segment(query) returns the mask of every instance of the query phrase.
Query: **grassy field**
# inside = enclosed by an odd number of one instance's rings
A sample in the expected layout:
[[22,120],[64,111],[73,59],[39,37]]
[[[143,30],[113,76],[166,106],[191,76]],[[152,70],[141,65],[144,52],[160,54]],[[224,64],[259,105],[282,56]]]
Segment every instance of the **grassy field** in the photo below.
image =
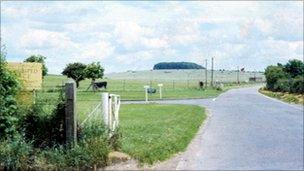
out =
[[293,94],[285,92],[274,92],[266,90],[262,88],[258,90],[260,91],[259,92],[267,96],[275,98],[283,101],[289,103],[301,104],[304,105],[304,95],[302,94]]
[[[125,75],[125,79],[120,79],[114,75],[106,75],[107,79],[102,80],[108,82],[107,90],[102,90],[94,93],[91,89],[87,90],[90,84],[90,80],[85,80],[80,82],[80,86],[77,90],[77,111],[80,121],[84,119],[87,114],[100,102],[101,96],[101,92],[107,91],[108,92],[121,95],[122,100],[145,100],[145,95],[143,85],[149,85],[157,89],[157,93],[153,94],[149,94],[149,100],[154,100],[159,99],[158,87],[157,83],[163,83],[162,93],[163,99],[171,99],[194,98],[209,98],[217,96],[224,91],[231,88],[237,87],[235,83],[226,82],[223,90],[218,90],[210,88],[204,90],[198,89],[198,78],[200,70],[187,71],[179,70],[172,71],[150,71],[150,75],[144,71],[139,71],[135,73],[138,75],[134,75],[132,77]],[[43,91],[37,93],[37,95],[46,96],[55,99],[58,95],[58,90],[68,79],[68,77],[56,75],[47,75],[43,81]],[[188,75],[191,79],[185,81],[185,73],[192,73]],[[240,78],[246,77],[248,79],[250,74],[244,75]],[[160,76],[158,80],[154,79],[156,75]],[[229,74],[228,70],[225,75]],[[146,74],[145,78],[141,77]],[[178,74],[182,74],[179,78]],[[127,73],[119,73],[123,74]]]
[[169,158],[174,154],[181,151],[184,151],[191,140],[206,117],[204,109],[198,106],[186,105],[171,105],[149,104],[129,104],[127,105],[122,105],[120,113],[120,126],[122,133],[122,150],[143,163],[153,163],[157,161],[162,161]]
[[[188,70],[153,70],[135,71],[131,71],[116,73],[110,73],[105,75],[105,77],[116,80],[169,80],[172,82],[173,80],[177,81],[196,80],[196,81],[201,80],[201,81],[205,80],[205,70],[198,69],[200,70],[195,69],[195,70],[190,69]],[[236,82],[237,80],[237,72],[235,71],[223,71],[215,70],[214,73],[214,81],[227,82]],[[263,78],[264,81],[266,79],[265,78],[262,72],[240,72],[239,75],[239,79],[241,82],[250,80],[249,79],[249,77],[254,77],[254,76]],[[211,72],[212,71],[208,70],[208,81],[210,81],[211,77],[210,78]]]

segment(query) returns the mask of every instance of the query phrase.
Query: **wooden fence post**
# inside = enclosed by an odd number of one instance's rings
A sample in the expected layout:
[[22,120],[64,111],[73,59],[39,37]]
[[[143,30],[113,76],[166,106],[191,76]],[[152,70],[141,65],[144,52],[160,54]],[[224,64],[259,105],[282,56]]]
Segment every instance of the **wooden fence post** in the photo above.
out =
[[72,145],[76,143],[77,137],[77,127],[76,108],[76,85],[74,81],[70,81],[65,84],[65,94],[66,98],[65,115],[65,137],[66,143]]

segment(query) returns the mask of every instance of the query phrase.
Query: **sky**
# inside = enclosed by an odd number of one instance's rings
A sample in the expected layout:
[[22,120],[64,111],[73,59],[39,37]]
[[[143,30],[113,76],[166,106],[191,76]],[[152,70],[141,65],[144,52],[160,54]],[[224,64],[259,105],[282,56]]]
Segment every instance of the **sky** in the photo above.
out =
[[28,2],[12,1],[1,1],[1,45],[6,45],[7,61],[22,61],[30,55],[39,54],[47,57],[46,63],[50,73],[57,74],[61,73],[66,64],[74,62],[81,62],[86,64],[99,61],[107,72],[121,72],[129,70],[147,70],[152,69],[154,64],[161,62],[181,61],[194,62],[203,65],[207,58],[210,67],[211,57],[214,57],[215,69],[221,69],[234,70],[239,66],[252,71],[263,71],[268,64],[285,63],[291,59],[298,59],[303,60],[303,1],[297,1],[272,2],[268,1],[260,2],[249,1],[235,2],[231,1],[217,2],[195,1],[191,2],[179,1],[156,1],[152,2],[144,1],[109,1],[105,2],[89,1],[57,1],[53,2],[47,1]]

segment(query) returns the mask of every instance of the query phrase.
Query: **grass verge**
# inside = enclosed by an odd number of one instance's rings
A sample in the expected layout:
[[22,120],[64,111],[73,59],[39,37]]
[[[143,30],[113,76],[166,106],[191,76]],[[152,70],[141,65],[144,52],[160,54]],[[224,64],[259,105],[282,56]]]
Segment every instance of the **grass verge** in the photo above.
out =
[[259,92],[267,96],[275,98],[283,101],[289,103],[301,104],[304,105],[304,95],[302,94],[294,94],[286,92],[275,92],[267,90],[263,89],[265,88],[261,88],[260,87]]
[[142,163],[146,163],[151,164],[157,161],[162,161],[171,157],[172,155],[185,150],[188,145],[197,132],[200,126],[206,117],[205,111],[202,107],[190,105],[175,105],[153,104],[129,104],[121,106],[120,117],[120,126],[122,134],[122,151],[129,154],[133,157],[137,159]]

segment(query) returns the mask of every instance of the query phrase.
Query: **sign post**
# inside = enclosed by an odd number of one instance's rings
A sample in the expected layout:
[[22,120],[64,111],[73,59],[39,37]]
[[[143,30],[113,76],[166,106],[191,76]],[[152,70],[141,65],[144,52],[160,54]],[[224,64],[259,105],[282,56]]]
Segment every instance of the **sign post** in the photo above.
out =
[[160,99],[162,99],[162,88],[163,84],[158,84],[159,88]]
[[150,86],[149,85],[145,85],[144,87],[145,91],[145,101],[148,102],[148,90]]

